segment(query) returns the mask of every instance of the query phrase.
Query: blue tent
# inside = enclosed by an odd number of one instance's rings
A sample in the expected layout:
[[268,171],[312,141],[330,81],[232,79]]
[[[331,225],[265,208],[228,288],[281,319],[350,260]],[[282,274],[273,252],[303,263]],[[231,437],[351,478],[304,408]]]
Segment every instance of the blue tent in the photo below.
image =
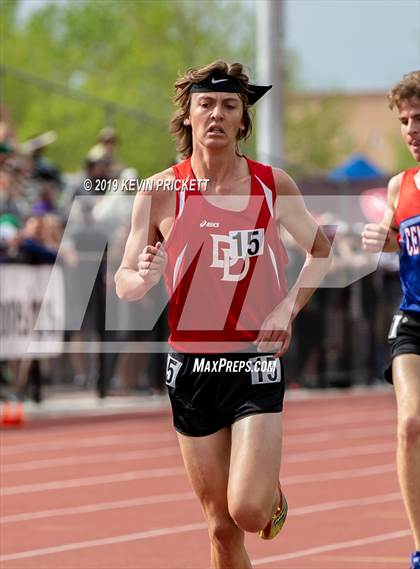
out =
[[363,155],[355,154],[347,159],[344,163],[330,172],[327,177],[331,180],[336,182],[340,182],[348,180],[355,180],[385,178],[387,174],[368,160]]

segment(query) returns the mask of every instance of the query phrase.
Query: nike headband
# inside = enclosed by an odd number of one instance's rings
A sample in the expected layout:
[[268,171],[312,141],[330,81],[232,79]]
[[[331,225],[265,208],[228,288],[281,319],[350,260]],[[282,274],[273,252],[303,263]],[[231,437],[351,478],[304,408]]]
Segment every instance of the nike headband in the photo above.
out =
[[207,92],[217,92],[242,93],[246,95],[248,99],[248,104],[252,105],[258,101],[262,96],[272,88],[272,85],[265,86],[249,84],[245,89],[235,77],[225,74],[212,75],[199,83],[192,84],[191,93],[196,92],[200,93]]

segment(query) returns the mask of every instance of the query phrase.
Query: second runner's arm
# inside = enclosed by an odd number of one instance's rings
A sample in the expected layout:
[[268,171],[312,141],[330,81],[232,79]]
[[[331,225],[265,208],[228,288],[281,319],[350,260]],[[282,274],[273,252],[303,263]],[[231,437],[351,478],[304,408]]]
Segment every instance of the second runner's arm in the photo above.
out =
[[399,252],[398,233],[398,229],[394,226],[395,220],[395,211],[398,199],[403,173],[401,173],[391,178],[388,184],[387,197],[387,206],[381,223],[372,223],[365,225],[362,235],[362,245],[365,250],[371,252]]

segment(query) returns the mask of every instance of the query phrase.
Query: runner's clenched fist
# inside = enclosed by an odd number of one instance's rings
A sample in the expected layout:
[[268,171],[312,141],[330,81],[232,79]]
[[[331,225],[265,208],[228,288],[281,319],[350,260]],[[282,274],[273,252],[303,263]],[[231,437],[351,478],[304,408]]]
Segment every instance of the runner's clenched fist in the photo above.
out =
[[165,251],[162,243],[158,241],[155,246],[149,245],[146,246],[138,257],[138,274],[142,277],[144,281],[153,282],[157,283],[165,270],[167,263],[167,254]]

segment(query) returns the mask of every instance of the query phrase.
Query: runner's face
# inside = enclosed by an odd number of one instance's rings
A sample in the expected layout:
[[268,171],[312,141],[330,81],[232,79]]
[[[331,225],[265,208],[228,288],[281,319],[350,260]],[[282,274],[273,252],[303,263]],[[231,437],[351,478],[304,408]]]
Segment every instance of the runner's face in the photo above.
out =
[[238,133],[243,126],[242,115],[243,117],[243,103],[237,93],[223,93],[210,92],[206,93],[192,93],[189,121],[190,120],[193,133],[193,144],[197,143],[209,148],[223,148],[236,143],[236,138]]
[[420,162],[420,99],[415,96],[413,97],[402,101],[399,107],[399,118],[401,125],[401,132],[404,140],[412,155],[417,162]]

